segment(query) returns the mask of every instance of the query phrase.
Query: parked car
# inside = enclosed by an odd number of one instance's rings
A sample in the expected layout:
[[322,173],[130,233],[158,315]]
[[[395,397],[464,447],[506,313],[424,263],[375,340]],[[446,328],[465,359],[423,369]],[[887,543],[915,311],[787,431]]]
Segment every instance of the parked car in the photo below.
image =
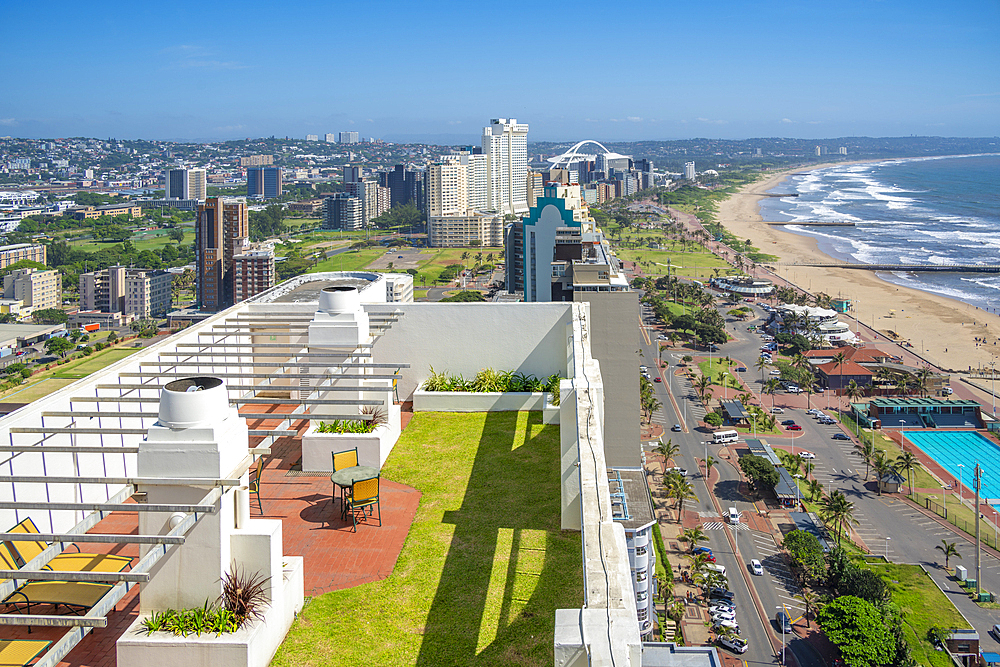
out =
[[798,454],[801,458],[806,459],[814,459],[817,457],[814,453],[806,451],[803,451]]
[[721,621],[715,622],[712,629],[717,633],[733,631],[739,634],[740,630],[738,624],[735,620],[719,620]]
[[790,431],[801,431],[803,430],[802,426],[795,424],[793,424],[786,427],[786,429]]
[[682,427],[678,424],[674,424],[671,428],[672,433],[673,432],[680,432],[682,431]]
[[771,409],[771,413],[774,414],[784,414],[784,409],[779,407],[775,407]]
[[802,393],[802,390],[797,386],[791,386],[789,387],[785,390],[790,393],[799,394],[797,393]]
[[792,628],[790,620],[787,614],[783,610],[776,613],[775,624],[779,632],[786,634],[792,633]]
[[785,426],[794,425],[796,422],[792,419],[788,419],[781,422],[781,425]]
[[813,416],[817,416],[817,415],[821,414],[821,411],[817,409],[814,408],[806,410],[806,414]]
[[837,433],[833,434],[833,439],[840,440],[850,440],[849,436],[843,433]]
[[746,653],[748,649],[748,644],[746,640],[738,636],[724,635],[720,635],[717,640],[720,645],[740,654]]
[[704,546],[700,546],[692,550],[692,553],[695,554],[704,553],[712,556],[713,552],[710,548]]
[[688,470],[678,466],[670,468],[666,472],[676,472],[686,477],[688,474]]
[[752,574],[759,576],[763,576],[764,572],[763,567],[761,561],[753,558],[750,562],[749,567]]
[[735,369],[737,373],[738,372],[745,372],[748,370],[744,367],[740,366]]
[[775,376],[779,376],[781,375],[781,371],[777,369],[774,369],[769,372],[770,375]]
[[658,376],[652,379],[656,383],[661,383],[662,381],[661,377]]
[[735,598],[734,593],[725,588],[715,587],[710,590],[709,597],[712,600],[724,600],[731,601]]
[[836,424],[836,420],[828,417],[818,420],[819,423],[825,425],[832,425]]
[[713,623],[718,623],[722,621],[736,621],[735,609],[731,611],[720,611],[710,614],[710,617]]

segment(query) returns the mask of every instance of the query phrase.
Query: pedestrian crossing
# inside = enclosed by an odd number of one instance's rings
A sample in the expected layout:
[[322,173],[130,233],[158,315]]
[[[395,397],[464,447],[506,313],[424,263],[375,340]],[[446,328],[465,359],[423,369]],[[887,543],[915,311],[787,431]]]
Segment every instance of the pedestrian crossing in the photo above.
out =
[[724,530],[727,525],[738,530],[745,531],[749,531],[750,529],[748,525],[743,523],[732,525],[722,521],[715,521],[711,522],[706,522],[701,525],[702,530]]

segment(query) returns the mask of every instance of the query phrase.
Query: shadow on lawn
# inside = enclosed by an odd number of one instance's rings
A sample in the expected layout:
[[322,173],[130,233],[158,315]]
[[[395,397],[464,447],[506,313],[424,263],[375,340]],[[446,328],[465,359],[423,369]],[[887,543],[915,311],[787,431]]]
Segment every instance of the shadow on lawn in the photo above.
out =
[[444,512],[443,522],[455,526],[451,544],[425,626],[417,665],[429,667],[444,665],[551,665],[553,656],[554,609],[580,607],[583,598],[579,533],[560,532],[559,443],[558,432],[545,438],[532,437],[541,426],[541,413],[530,413],[525,442],[514,442],[518,412],[488,413],[460,510]]

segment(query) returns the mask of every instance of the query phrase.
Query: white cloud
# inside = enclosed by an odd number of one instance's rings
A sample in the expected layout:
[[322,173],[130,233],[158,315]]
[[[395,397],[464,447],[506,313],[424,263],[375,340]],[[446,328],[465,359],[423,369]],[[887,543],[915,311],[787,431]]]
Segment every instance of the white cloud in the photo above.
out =
[[710,119],[706,118],[696,118],[699,122],[718,125],[726,124],[729,122],[725,120]]
[[450,120],[446,122],[450,125],[458,125],[462,123],[462,121],[460,120]]
[[0,125],[10,126],[17,125],[17,120],[14,118],[0,118]]
[[782,123],[791,124],[797,122],[787,118],[782,118],[781,121]]
[[633,116],[629,116],[628,118],[627,116],[627,120],[631,122],[641,122],[643,119],[640,117]]

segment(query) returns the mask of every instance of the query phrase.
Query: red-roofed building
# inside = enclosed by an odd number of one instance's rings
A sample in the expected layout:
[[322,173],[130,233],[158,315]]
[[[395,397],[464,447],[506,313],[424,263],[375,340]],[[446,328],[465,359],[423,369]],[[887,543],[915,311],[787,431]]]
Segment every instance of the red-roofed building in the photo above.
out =
[[872,370],[860,365],[856,362],[848,359],[839,365],[832,361],[816,366],[815,369],[821,386],[835,390],[841,390],[848,386],[853,379],[859,387],[871,385],[874,374]]

